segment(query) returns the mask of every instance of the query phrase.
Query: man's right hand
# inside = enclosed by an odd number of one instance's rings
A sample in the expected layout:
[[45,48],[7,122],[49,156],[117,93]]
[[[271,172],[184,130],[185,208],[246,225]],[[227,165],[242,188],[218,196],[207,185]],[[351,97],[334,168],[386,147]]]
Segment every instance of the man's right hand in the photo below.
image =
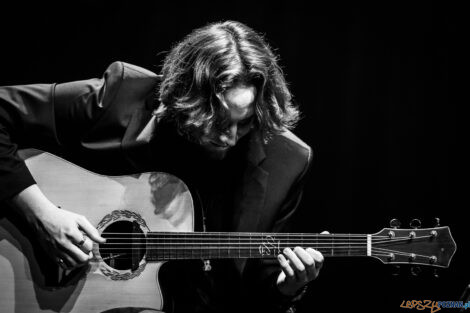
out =
[[99,233],[84,216],[58,208],[46,198],[37,185],[32,185],[21,192],[12,199],[13,204],[20,212],[24,216],[35,232],[41,245],[50,257],[63,267],[68,269],[81,266],[85,264],[91,259],[93,242],[104,243],[105,239],[101,237]]

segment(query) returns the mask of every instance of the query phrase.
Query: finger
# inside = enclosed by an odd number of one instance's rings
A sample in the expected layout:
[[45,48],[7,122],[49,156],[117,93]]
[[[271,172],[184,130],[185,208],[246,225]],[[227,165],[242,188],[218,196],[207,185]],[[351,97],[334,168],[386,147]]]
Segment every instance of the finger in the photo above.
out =
[[278,256],[278,260],[282,270],[286,276],[287,278],[291,279],[295,278],[295,273],[294,271],[289,264],[288,260],[286,259],[284,255],[280,254]]
[[93,246],[93,241],[89,239],[85,234],[84,237],[84,243],[80,246],[79,247],[81,250],[87,254],[92,250]]
[[98,231],[84,216],[80,216],[77,220],[77,222],[80,227],[90,238],[92,240],[98,243],[103,243],[107,240],[101,236]]
[[310,254],[313,259],[315,264],[315,268],[317,269],[317,273],[319,269],[320,270],[323,265],[324,261],[324,257],[322,253],[317,250],[311,248],[307,248],[306,251]]
[[312,256],[304,249],[300,247],[295,247],[294,252],[299,259],[303,264],[305,268],[305,275],[303,275],[299,276],[299,279],[302,279],[302,282],[308,282],[316,278],[317,274],[317,270],[315,266],[315,262]]
[[79,248],[85,253],[87,254],[92,250],[93,246],[93,241],[88,238],[86,234],[82,234],[83,239],[78,243],[75,245]]
[[81,232],[78,228],[75,228],[74,230],[67,234],[68,237],[71,243],[86,253],[88,253],[89,250],[84,249],[90,245],[90,241],[85,233]]
[[63,251],[59,251],[57,255],[58,255],[58,264],[64,269],[70,269],[78,266],[78,263],[70,256],[65,252]]
[[321,234],[331,234],[327,231],[322,231]]
[[76,262],[76,263],[81,264],[86,263],[89,259],[89,255],[83,251],[73,243],[71,241],[67,241],[69,242],[62,243],[62,250]]
[[289,248],[287,248],[283,251],[290,263],[290,265],[293,269],[298,280],[301,281],[306,281],[307,278],[305,266],[295,253]]
[[294,251],[303,264],[304,264],[307,276],[308,277],[310,281],[311,280],[316,277],[316,265],[313,256],[308,252],[304,249],[300,247],[295,247]]

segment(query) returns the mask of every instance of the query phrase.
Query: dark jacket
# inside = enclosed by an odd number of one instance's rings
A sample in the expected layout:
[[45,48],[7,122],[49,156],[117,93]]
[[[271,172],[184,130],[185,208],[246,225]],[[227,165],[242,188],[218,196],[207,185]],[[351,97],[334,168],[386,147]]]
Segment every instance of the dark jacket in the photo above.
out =
[[[225,201],[230,200],[229,210],[208,222],[208,230],[264,232],[279,232],[285,230],[300,201],[304,179],[312,159],[312,150],[291,132],[287,131],[273,137],[266,145],[256,132],[246,136],[232,159],[229,167],[221,161],[212,168],[211,163],[198,156],[197,147],[193,147],[180,137],[171,132],[171,127],[160,125],[152,114],[156,101],[156,87],[160,79],[158,75],[139,67],[121,62],[115,62],[109,66],[102,79],[92,79],[61,84],[0,87],[0,200],[9,198],[35,182],[17,152],[18,148],[35,148],[53,153],[95,172],[115,175],[153,170],[162,170],[179,176],[202,195],[202,203],[218,204],[220,183],[226,173],[233,183],[225,185]],[[274,261],[236,261],[225,261],[221,268],[230,267],[240,283],[227,282],[227,277],[219,277],[228,286],[236,286],[244,291],[227,291],[231,296],[250,297],[254,295],[261,308],[265,309],[279,304],[280,298],[274,285],[280,270]],[[206,178],[202,168],[211,173]],[[208,215],[215,214],[213,209],[209,209]],[[187,149],[194,149],[195,153],[187,153]]]

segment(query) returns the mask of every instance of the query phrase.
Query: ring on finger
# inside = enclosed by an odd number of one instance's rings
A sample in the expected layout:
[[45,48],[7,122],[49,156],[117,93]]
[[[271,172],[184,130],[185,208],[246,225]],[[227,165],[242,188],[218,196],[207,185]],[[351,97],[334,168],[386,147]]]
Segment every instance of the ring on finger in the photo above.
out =
[[60,267],[65,268],[67,267],[63,259],[59,258],[58,257],[57,261]]
[[83,236],[82,240],[78,243],[75,245],[80,248],[84,245],[84,242],[85,244],[87,238],[86,235],[83,234]]

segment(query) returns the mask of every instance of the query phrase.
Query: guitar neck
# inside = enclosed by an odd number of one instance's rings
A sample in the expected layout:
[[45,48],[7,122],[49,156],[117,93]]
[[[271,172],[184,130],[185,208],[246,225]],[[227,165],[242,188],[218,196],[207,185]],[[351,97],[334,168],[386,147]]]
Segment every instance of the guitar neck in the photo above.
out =
[[271,233],[225,233],[221,232],[171,233],[151,232],[146,235],[146,257],[148,261],[157,261],[181,259],[214,259],[237,258],[274,258],[286,248],[293,248],[299,246],[306,248],[310,247],[319,250],[325,257],[340,256],[370,256],[371,235],[335,234]]

